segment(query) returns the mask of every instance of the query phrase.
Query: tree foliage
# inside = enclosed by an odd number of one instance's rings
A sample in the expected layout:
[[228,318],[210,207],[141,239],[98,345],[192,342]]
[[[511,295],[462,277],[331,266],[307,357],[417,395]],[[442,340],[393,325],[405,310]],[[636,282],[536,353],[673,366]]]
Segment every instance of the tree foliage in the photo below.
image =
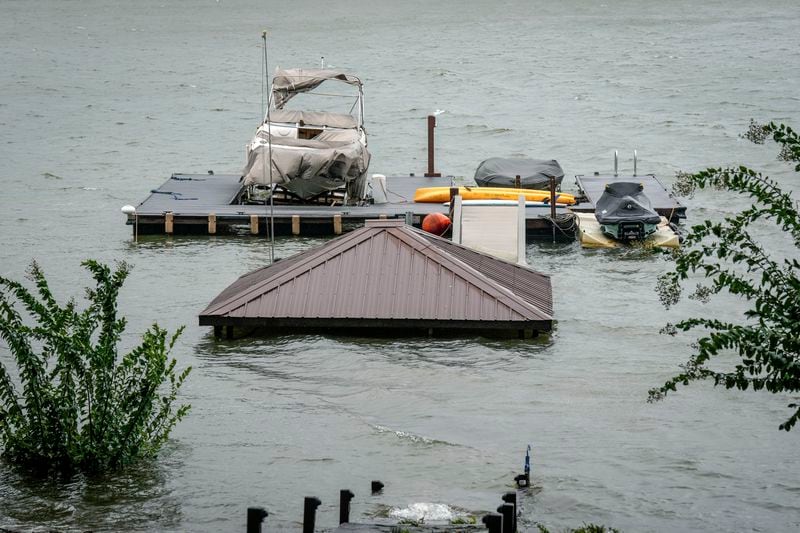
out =
[[[730,323],[710,317],[689,318],[663,329],[669,334],[696,329],[704,331],[695,346],[695,352],[682,367],[682,372],[650,392],[649,400],[659,400],[679,384],[688,385],[691,381],[708,379],[727,388],[765,390],[774,393],[796,393],[800,390],[800,222],[798,203],[773,180],[744,166],[730,168],[711,168],[692,174],[679,174],[675,189],[684,195],[707,188],[731,191],[751,197],[752,206],[719,222],[706,221],[691,228],[681,249],[673,252],[674,269],[661,277],[657,287],[662,303],[668,308],[678,302],[683,292],[683,284],[695,273],[701,274],[707,282],[699,284],[690,297],[705,302],[717,294],[725,292],[748,301],[748,306],[743,323]],[[761,125],[751,121],[750,129],[742,136],[760,145],[770,137],[780,148],[779,159],[798,163],[794,169],[800,173],[800,139],[789,126],[773,124]],[[750,226],[757,222],[774,224],[790,242],[779,258],[765,249],[751,233]],[[716,356],[733,351],[739,356],[733,369],[728,371],[715,370],[709,365]],[[800,416],[800,404],[791,403],[792,415],[778,427],[789,432]]]
[[117,469],[138,459],[155,455],[176,423],[188,412],[190,405],[173,406],[178,391],[192,367],[176,373],[176,360],[168,355],[183,328],[171,336],[156,324],[145,332],[139,345],[120,357],[117,346],[126,327],[126,319],[117,317],[117,297],[131,267],[122,262],[115,270],[90,259],[81,264],[93,275],[96,286],[86,290],[87,307],[81,311],[73,298],[62,306],[56,301],[39,266],[34,261],[28,274],[36,289],[30,290],[20,283],[0,277],[0,336],[9,348],[19,376],[19,391],[4,365],[0,361],[0,448],[4,458],[15,464],[39,470],[96,472]]

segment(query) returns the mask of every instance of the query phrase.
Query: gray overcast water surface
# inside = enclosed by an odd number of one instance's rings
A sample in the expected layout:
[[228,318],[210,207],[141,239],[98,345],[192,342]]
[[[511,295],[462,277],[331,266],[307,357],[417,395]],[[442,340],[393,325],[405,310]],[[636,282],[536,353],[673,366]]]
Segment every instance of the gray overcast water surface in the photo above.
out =
[[[305,494],[322,498],[318,524],[335,525],[339,488],[353,489],[355,518],[424,501],[475,513],[494,509],[522,466],[525,446],[532,442],[534,491],[522,496],[523,524],[540,521],[555,530],[592,521],[632,531],[795,531],[800,529],[800,431],[778,432],[792,398],[694,385],[653,406],[645,402],[648,389],[664,382],[689,355],[692,336],[659,336],[661,326],[691,313],[739,320],[743,304],[725,299],[704,306],[689,300],[665,312],[654,290],[656,277],[669,266],[663,259],[633,251],[585,251],[576,244],[529,243],[529,264],[552,275],[558,330],[539,341],[372,339],[297,335],[218,342],[196,322],[198,311],[238,276],[269,261],[268,245],[261,237],[147,237],[135,246],[119,208],[140,201],[174,172],[240,172],[245,146],[261,117],[261,29],[269,29],[270,67],[317,66],[322,55],[328,64],[357,74],[364,79],[372,172],[395,174],[425,170],[425,116],[438,109],[437,167],[466,181],[485,157],[514,155],[558,159],[568,175],[611,170],[613,149],[620,149],[623,169],[630,170],[632,150],[640,151],[639,172],[653,172],[671,184],[676,170],[744,163],[765,171],[788,189],[800,190],[796,177],[770,146],[760,147],[739,138],[751,118],[800,124],[800,9],[796,1],[486,1],[256,2],[236,1],[1,1],[0,14],[0,275],[21,279],[32,258],[40,262],[60,297],[79,296],[90,280],[78,263],[86,258],[134,263],[120,306],[129,318],[128,347],[154,320],[171,329],[188,326],[175,351],[180,365],[195,367],[181,395],[194,407],[156,462],[104,479],[36,483],[0,465],[0,525],[103,531],[242,531],[249,504],[269,508],[268,531],[299,530]],[[705,191],[688,200],[690,221],[721,217],[747,205],[746,199]],[[283,257],[323,241],[309,238],[278,238],[277,255]],[[788,242],[765,227],[761,238],[775,250]],[[388,484],[380,497],[367,494],[371,478]],[[0,361],[10,364],[8,349],[0,345]]]

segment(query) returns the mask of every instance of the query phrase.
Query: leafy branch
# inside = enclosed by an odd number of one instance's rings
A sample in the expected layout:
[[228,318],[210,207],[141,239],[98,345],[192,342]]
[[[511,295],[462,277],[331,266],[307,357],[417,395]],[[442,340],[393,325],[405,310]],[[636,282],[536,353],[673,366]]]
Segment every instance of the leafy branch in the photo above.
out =
[[[668,308],[680,301],[684,283],[693,275],[701,274],[709,283],[699,285],[691,297],[704,302],[722,291],[750,302],[743,325],[708,318],[691,318],[666,326],[662,332],[673,335],[695,329],[704,331],[696,344],[696,351],[682,367],[682,372],[648,393],[650,402],[660,400],[680,384],[685,385],[697,380],[710,380],[727,388],[766,390],[773,393],[795,393],[800,391],[800,264],[800,210],[796,201],[773,180],[744,166],[730,168],[711,168],[693,174],[679,173],[674,189],[678,194],[689,195],[700,189],[710,188],[735,192],[752,198],[752,206],[719,222],[706,221],[692,227],[685,240],[683,249],[671,252],[675,268],[659,278],[656,289],[663,304]],[[789,126],[772,124],[760,125],[751,120],[750,128],[743,136],[761,145],[769,137],[780,146],[779,159],[798,163],[794,170],[800,171],[800,139]],[[790,239],[795,252],[776,260],[751,234],[747,229],[756,222],[773,224]],[[725,372],[713,370],[708,366],[712,359],[727,351],[734,351],[740,358],[733,370]],[[792,403],[793,414],[778,428],[789,431],[800,419],[800,404]]]

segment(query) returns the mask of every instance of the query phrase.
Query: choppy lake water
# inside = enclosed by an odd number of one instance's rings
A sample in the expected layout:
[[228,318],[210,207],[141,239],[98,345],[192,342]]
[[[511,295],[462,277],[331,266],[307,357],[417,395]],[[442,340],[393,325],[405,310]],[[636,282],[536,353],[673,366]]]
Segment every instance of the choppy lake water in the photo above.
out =
[[[523,498],[524,524],[540,521],[556,530],[591,520],[631,531],[794,531],[800,528],[800,433],[778,432],[789,398],[691,386],[658,405],[646,404],[647,389],[662,383],[688,355],[691,338],[658,335],[663,323],[694,312],[735,319],[742,310],[736,303],[684,304],[666,313],[654,293],[655,278],[668,267],[664,260],[637,252],[582,251],[578,245],[529,244],[530,265],[552,275],[558,328],[552,336],[532,342],[291,336],[219,342],[195,318],[208,301],[239,275],[268,261],[268,245],[258,237],[146,238],[136,246],[118,208],[141,200],[175,171],[237,172],[244,163],[244,146],[261,117],[260,30],[270,29],[270,66],[317,66],[319,58],[364,78],[373,172],[421,172],[425,164],[425,115],[439,108],[437,167],[467,181],[481,159],[502,154],[559,159],[568,175],[610,170],[614,148],[628,169],[633,148],[640,153],[640,170],[671,180],[676,170],[746,162],[798,190],[797,177],[767,149],[739,139],[750,118],[800,124],[800,9],[796,1],[537,1],[341,2],[133,1],[0,1],[0,275],[20,279],[31,259],[38,259],[61,296],[78,295],[89,280],[78,264],[85,257],[136,264],[122,298],[132,342],[153,320],[172,329],[188,325],[176,349],[180,364],[195,367],[182,396],[194,406],[157,462],[114,477],[68,483],[35,483],[0,465],[0,525],[110,531],[241,531],[247,505],[267,506],[269,530],[299,530],[304,495],[322,498],[318,524],[334,525],[339,488],[353,489],[356,518],[425,501],[476,513],[494,509],[522,466],[525,446],[532,442],[534,490]],[[691,220],[722,216],[746,205],[744,200],[707,192],[687,201]],[[285,256],[321,241],[281,237],[276,255]],[[383,496],[368,496],[370,479],[387,482]],[[780,246],[781,236],[765,233],[766,244]],[[0,360],[9,363],[8,349],[0,345]]]

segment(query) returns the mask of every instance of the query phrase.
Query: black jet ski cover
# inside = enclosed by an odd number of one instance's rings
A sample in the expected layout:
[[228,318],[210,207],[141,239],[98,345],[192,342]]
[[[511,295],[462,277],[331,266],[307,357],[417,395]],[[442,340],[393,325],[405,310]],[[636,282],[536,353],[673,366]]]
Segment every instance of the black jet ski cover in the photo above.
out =
[[515,176],[520,175],[520,187],[527,189],[542,189],[549,190],[550,176],[555,178],[556,186],[560,185],[564,175],[562,168],[556,160],[543,160],[520,158],[496,158],[485,159],[476,170],[474,178],[478,186],[487,187],[515,187]]
[[628,222],[641,222],[649,224],[659,224],[660,216],[652,207],[649,199],[643,192],[643,184],[634,182],[614,182],[606,185],[604,192],[595,205],[595,216],[600,224],[618,224]]

